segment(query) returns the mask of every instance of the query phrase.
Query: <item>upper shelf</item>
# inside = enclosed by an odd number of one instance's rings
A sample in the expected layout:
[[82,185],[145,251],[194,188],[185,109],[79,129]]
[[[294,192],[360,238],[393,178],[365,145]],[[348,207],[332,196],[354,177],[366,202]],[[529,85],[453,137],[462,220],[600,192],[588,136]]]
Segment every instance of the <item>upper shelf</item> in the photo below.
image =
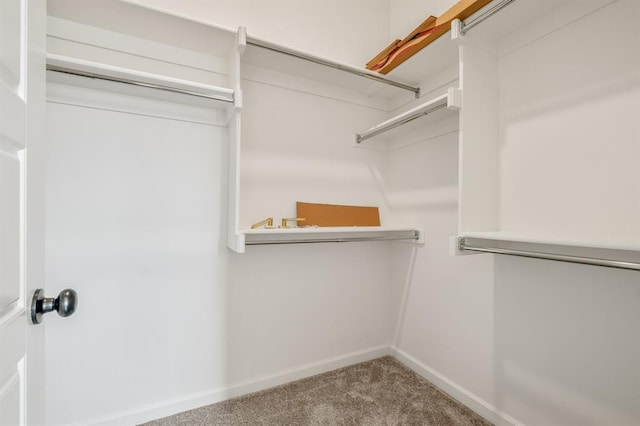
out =
[[378,90],[383,87],[389,87],[396,91],[402,91],[410,93],[413,97],[418,98],[421,90],[415,85],[396,78],[392,78],[363,68],[341,63],[330,59],[314,55],[254,37],[248,36],[247,41],[247,48],[242,59],[243,63],[251,64],[257,66],[290,74],[302,76],[318,81],[329,83],[363,93],[370,93]]
[[[127,25],[127,21],[119,24],[125,28],[116,30],[121,32],[192,50],[222,58],[227,58],[229,52],[234,46],[237,30],[213,24],[205,20],[177,13],[171,9],[170,2],[166,3],[168,7],[158,6],[156,2],[144,0],[120,0],[109,5],[110,9],[122,16],[142,15],[145,25]],[[96,10],[92,13],[99,16],[101,8],[98,8],[90,2],[79,2],[74,5],[74,9],[81,7]],[[81,3],[88,3],[82,6]]]
[[[476,40],[490,41],[496,43],[501,56],[511,52],[545,34],[549,34],[558,29],[569,24],[578,17],[583,17],[617,0],[595,0],[583,1],[561,0],[495,0],[466,20],[463,31],[469,31],[470,37]],[[485,22],[481,19],[483,15],[488,15]],[[494,10],[500,12],[493,14]]]
[[[400,73],[394,72],[392,76],[388,76],[367,70],[362,66],[357,66],[341,63],[337,61],[308,53],[252,36],[247,36],[247,47],[242,58],[243,63],[267,69],[303,77],[308,79],[326,83],[367,95],[376,95],[382,98],[395,97],[399,94],[407,94],[407,100],[419,97],[420,90],[417,83],[420,79],[406,78]],[[153,6],[144,0],[122,0],[132,5],[175,17],[207,27],[209,31],[216,31],[214,39],[220,44],[231,43],[230,38],[234,32],[201,20],[179,14],[167,8]],[[214,49],[224,51],[224,47]]]
[[171,93],[198,97],[223,103],[234,104],[234,91],[228,88],[209,85],[150,73],[103,64],[52,54],[47,54],[47,70],[67,74],[125,84],[135,86],[156,89]]
[[[126,37],[134,37],[148,42],[127,46],[126,52],[131,53],[136,50],[153,58],[165,55],[167,46],[224,59],[228,58],[230,50],[234,48],[237,31],[200,20],[174,13],[161,6],[155,6],[159,2],[139,0],[103,0],[97,8],[96,2],[88,1],[68,2],[51,0],[47,6],[49,19],[76,22],[79,28],[69,29],[54,28],[55,39],[64,40],[77,40],[81,38],[90,44],[96,39],[85,31],[93,27],[111,32],[108,36],[101,36],[99,42],[106,47],[110,45],[119,45]],[[207,65],[205,58],[198,66],[203,67]],[[52,33],[50,23],[48,23],[48,34]],[[90,35],[88,41],[84,36]]]
[[[382,134],[384,134],[422,117],[430,115],[438,111],[443,111],[441,115],[454,115],[462,107],[462,94],[460,90],[455,88],[449,88],[447,93],[427,101],[407,111],[397,115],[388,120],[376,125],[365,131],[356,135],[356,143],[358,144]],[[422,122],[422,126],[429,124]]]

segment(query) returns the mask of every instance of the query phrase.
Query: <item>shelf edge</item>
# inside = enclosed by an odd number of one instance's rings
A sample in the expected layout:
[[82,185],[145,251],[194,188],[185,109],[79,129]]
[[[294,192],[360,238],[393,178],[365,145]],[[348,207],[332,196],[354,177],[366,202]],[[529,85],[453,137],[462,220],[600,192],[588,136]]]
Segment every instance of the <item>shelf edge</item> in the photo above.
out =
[[97,78],[129,84],[134,84],[162,90],[171,91],[208,98],[224,102],[234,103],[234,90],[229,88],[215,86],[139,71],[83,60],[55,54],[46,54],[47,70],[93,78]]
[[424,243],[424,234],[422,230],[411,228],[372,229],[371,227],[354,228],[348,227],[344,227],[348,229],[343,230],[335,228],[302,228],[280,229],[263,229],[239,231],[245,236],[245,245],[264,245],[318,243],[358,242],[381,241],[402,241],[420,244]]
[[[527,250],[500,246],[488,244],[469,244],[467,239],[474,239],[471,237],[457,237],[457,252],[462,253],[467,252],[496,254],[539,259],[548,260],[587,265],[629,270],[640,271],[640,261],[636,260],[627,260],[620,257],[607,258],[563,253],[557,253],[546,251]],[[615,251],[623,251],[625,250],[611,249]],[[517,243],[519,241],[508,241]],[[559,244],[548,244],[559,246]],[[493,240],[496,241],[505,241],[503,240]],[[475,237],[475,239],[483,239]],[[600,247],[599,249],[607,249]]]
[[376,125],[361,133],[356,134],[356,144],[360,144],[366,140],[388,131],[421,117],[428,115],[438,110],[445,108],[456,111],[462,107],[462,90],[455,88],[449,88],[445,94],[439,96],[429,100],[409,110],[395,116],[390,119]]

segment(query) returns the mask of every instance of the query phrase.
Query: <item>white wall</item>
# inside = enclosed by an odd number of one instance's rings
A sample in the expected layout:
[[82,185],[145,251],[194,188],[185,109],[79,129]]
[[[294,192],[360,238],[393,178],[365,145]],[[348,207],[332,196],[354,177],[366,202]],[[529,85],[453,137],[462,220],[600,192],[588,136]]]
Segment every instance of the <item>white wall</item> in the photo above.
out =
[[326,96],[316,96],[299,90],[282,88],[266,82],[243,80],[243,89],[245,106],[243,110],[242,165],[240,211],[240,225],[246,227],[267,217],[295,217],[295,201],[322,203],[380,206],[381,221],[387,224],[388,214],[379,176],[385,175],[387,162],[383,152],[353,148],[355,135],[358,131],[368,128],[385,114],[371,108],[336,100]]
[[[384,260],[390,256],[389,244],[367,244],[289,247],[253,247],[244,255],[230,254],[221,232],[224,223],[223,132],[219,127],[49,102],[50,154],[47,167],[47,287],[51,293],[68,286],[76,289],[80,296],[79,312],[67,321],[47,321],[47,372],[48,418],[55,424],[111,419],[151,405],[170,404],[171,399],[192,398],[178,408],[189,409],[197,403],[213,402],[235,392],[251,390],[278,382],[261,383],[268,377],[302,369],[306,375],[314,363],[333,362],[349,355],[388,346],[390,334],[389,296],[390,266]],[[99,105],[100,93],[93,91],[92,98]]]
[[[77,289],[80,299],[78,312],[66,322],[51,317],[47,322],[47,417],[52,424],[84,423],[127,424],[148,420],[388,353],[391,332],[390,243],[376,243],[251,247],[242,256],[228,251],[225,239],[225,133],[218,127],[190,122],[190,113],[207,122],[192,105],[157,108],[141,96],[50,84],[49,120],[50,150],[47,166],[47,292],[52,294],[67,286]],[[316,201],[348,201],[358,194],[358,201],[382,204],[378,177],[384,164],[382,153],[351,149],[354,133],[383,117],[381,111],[355,103],[314,95],[300,82],[295,91],[261,80],[260,70],[253,70],[251,81],[244,81],[243,141],[249,161],[242,178],[245,194],[243,216],[248,223],[270,215],[293,216],[295,199],[308,194]],[[86,53],[87,47],[55,40],[59,53]],[[317,167],[300,169],[297,158],[314,157]],[[168,73],[167,65],[148,57],[144,67],[158,66]],[[168,50],[188,61],[195,55]],[[126,55],[118,54],[117,59],[126,63]]]
[[493,291],[494,317],[494,331],[495,405],[527,424],[637,424],[640,414],[637,402],[640,395],[640,346],[637,337],[640,301],[637,272],[523,259],[506,259],[498,257],[494,262],[495,277]]
[[[423,191],[422,203],[407,207],[405,215],[420,219],[428,239],[424,250],[418,250],[413,266],[407,262],[407,254],[394,253],[394,287],[398,299],[406,275],[413,277],[405,290],[409,295],[400,319],[402,325],[397,342],[398,355],[432,380],[483,413],[498,413],[490,419],[499,422],[519,421],[525,424],[610,424],[631,425],[640,422],[640,341],[637,328],[640,318],[640,291],[637,272],[494,255],[447,256],[448,237],[456,234],[457,211],[454,200],[450,205],[429,202],[439,187],[443,191],[454,185],[457,162],[456,140],[454,136],[393,153],[389,186]],[[548,143],[555,149],[553,156],[535,163],[532,155],[523,153],[524,138],[513,139],[500,153],[510,158],[503,168],[521,162],[512,172],[530,168],[526,179],[512,175],[501,182],[522,198],[532,198],[532,188],[538,188],[536,198],[545,196],[539,185],[549,171],[543,164],[562,160],[562,169],[546,187],[566,188],[553,204],[530,205],[525,215],[510,215],[508,225],[519,219],[563,217],[567,209],[560,207],[569,194],[564,182],[576,182],[575,168],[571,163],[595,150],[606,149],[608,154],[591,156],[594,165],[616,151],[612,146],[632,142],[627,136],[633,121],[626,119],[611,141],[585,129],[602,127],[606,116],[608,124],[637,113],[637,108],[605,109],[606,114],[576,114],[573,125],[554,120],[562,114],[570,116],[583,109],[598,108],[619,92],[629,96],[637,89],[637,72],[631,85],[625,73],[633,72],[637,57],[637,37],[618,37],[616,41],[604,41],[601,36],[589,43],[584,36],[592,33],[594,22],[620,29],[607,35],[638,30],[620,21],[637,18],[637,14],[609,19],[611,7],[585,21],[582,36],[576,36],[576,24],[533,43],[503,60],[501,71],[516,67],[519,74],[508,74],[509,92],[500,92],[509,102],[508,116],[518,115],[516,123],[528,135],[536,129],[538,138],[528,146],[537,156],[543,153],[538,146]],[[604,220],[591,221],[593,229],[582,229],[582,234],[605,235],[621,223],[603,226]],[[619,203],[602,205],[607,217],[623,216],[628,210]],[[425,160],[422,173],[406,166],[417,156]],[[530,84],[543,77],[555,85],[553,91]],[[586,58],[595,62],[583,73],[574,65]],[[556,55],[561,60],[556,66],[540,58]],[[554,124],[536,128],[535,123],[545,117]],[[603,168],[593,166],[587,174],[590,180]],[[592,209],[572,220],[579,223],[593,213]],[[523,191],[521,184],[530,179],[537,182]],[[637,194],[630,192],[625,202],[637,202]],[[633,148],[624,162],[639,158]],[[588,79],[598,73],[601,77],[599,85]],[[622,187],[636,184],[631,180],[621,182]],[[635,226],[626,230],[633,239]],[[567,138],[558,142],[557,132]],[[403,25],[401,18],[390,26]],[[550,76],[559,70],[560,76],[555,79]],[[615,173],[628,171],[628,165]]]
[[[321,245],[249,247],[244,255],[232,254],[229,265],[229,309],[227,342],[229,346],[227,370],[234,384],[252,382],[263,377],[381,347],[388,345],[390,333],[390,310],[388,305],[390,274],[389,264],[383,261],[391,255],[388,244],[355,243]],[[374,357],[386,352],[372,352]]]
[[[318,55],[351,64],[362,66],[388,44],[389,22],[388,18],[389,6],[387,0],[326,0],[321,2],[312,0],[217,0],[211,1],[189,0],[132,0],[131,2],[232,29],[242,26],[246,27],[249,35],[262,38]],[[91,16],[89,22],[81,4],[83,0],[54,0],[49,2],[49,15],[60,16],[121,32],[130,33],[140,30],[130,20],[112,12],[114,0],[91,0],[92,7],[104,9],[102,14]],[[170,43],[171,33],[165,32],[166,41]],[[165,30],[159,29],[158,34]]]
[[390,171],[387,183],[397,202],[389,207],[392,213],[424,229],[426,241],[424,247],[412,248],[396,243],[392,271],[395,300],[406,299],[399,304],[397,320],[400,325],[394,336],[394,345],[403,355],[414,359],[475,394],[490,400],[494,392],[493,361],[493,272],[491,256],[449,257],[449,238],[457,234],[457,190],[458,133],[454,132],[390,152]]
[[226,381],[226,347],[218,336],[225,336],[226,298],[226,250],[220,242],[222,193],[221,178],[222,129],[215,127],[157,118],[54,103],[48,103],[48,126],[50,153],[47,164],[47,286],[49,293],[69,286],[80,293],[77,314],[62,323],[51,317],[47,323],[47,418],[54,424],[64,424],[89,419],[204,389],[222,386]]
[[[103,236],[77,233],[82,222],[71,220],[74,204],[67,204],[69,188],[81,189],[92,217],[83,219],[95,229],[104,213],[97,208],[106,199],[120,204],[122,194],[113,190],[98,198],[87,183],[69,180],[75,153],[93,156],[84,139],[74,138],[66,107],[53,106],[61,120],[51,123],[54,134],[49,175],[49,294],[68,285],[81,287],[79,313],[65,321],[47,320],[49,413],[53,422],[83,421],[102,416],[133,419],[137,411],[162,413],[161,404],[176,408],[223,398],[240,389],[245,391],[275,382],[268,377],[282,373],[277,380],[296,377],[295,369],[310,372],[324,360],[331,360],[394,342],[400,358],[485,414],[495,412],[494,421],[516,420],[529,424],[635,424],[640,417],[636,402],[640,393],[640,348],[637,333],[640,299],[636,272],[487,255],[448,257],[449,237],[457,233],[457,134],[450,134],[395,151],[386,164],[374,155],[359,165],[374,164],[387,176],[382,183],[388,213],[426,230],[427,245],[417,249],[403,244],[282,247],[250,247],[245,255],[227,253],[222,240],[213,245],[221,225],[214,213],[202,216],[199,227],[209,235],[191,235],[202,244],[195,264],[177,255],[163,266],[181,272],[200,269],[178,295],[159,289],[157,283],[172,284],[169,276],[153,277],[151,269],[134,274],[137,264],[127,263],[113,275],[96,276],[95,265],[79,244],[100,242]],[[433,7],[407,0],[392,0],[388,9],[377,1],[371,20],[356,17],[362,4],[322,4],[320,12],[310,3],[299,6],[281,3],[269,10],[250,2],[228,2],[211,20],[226,26],[246,25],[252,34],[351,63],[360,63],[373,55],[360,45],[370,40],[374,54],[392,38],[400,38],[430,14],[438,15],[454,2],[433,2]],[[293,93],[255,82],[246,83],[247,99],[258,105],[275,95],[308,105],[314,102],[309,94]],[[209,211],[224,210],[218,192],[219,176],[214,174],[198,192],[183,193],[174,187],[172,194],[188,204],[205,197]],[[274,177],[265,179],[244,175],[244,183],[254,195],[265,193],[263,202],[272,208],[284,198]],[[320,99],[316,110],[324,114],[332,107],[363,122],[381,112]],[[136,279],[135,295],[114,315],[107,301],[128,276]],[[248,127],[247,150],[258,166],[263,163],[269,145],[261,146],[261,129]],[[128,251],[147,244],[146,237],[116,231],[109,236],[112,248],[125,247]],[[205,144],[187,155],[189,163],[209,167],[217,162],[215,148]],[[212,17],[215,11],[202,2],[170,2],[177,12]],[[141,307],[148,292],[160,310],[153,309],[142,325],[129,315]],[[299,138],[289,134],[274,145],[280,154],[295,151]],[[161,213],[165,219],[186,224],[187,213],[173,205]],[[321,144],[311,143],[305,152],[329,162],[336,145],[323,152]],[[248,105],[246,116],[267,129],[277,110],[262,117]],[[184,166],[170,175],[154,170],[158,178],[187,179],[194,171]],[[148,357],[124,353],[123,341],[134,348],[142,337]],[[244,221],[251,221],[259,202],[253,196],[245,200]],[[108,163],[95,157],[93,179],[99,179]],[[158,197],[147,205],[135,203],[137,209],[156,209],[166,201]],[[128,168],[113,188],[130,190],[123,177],[138,172]],[[111,277],[110,287],[93,290],[94,281]],[[353,152],[342,152],[335,157],[346,163],[356,161]],[[320,33],[326,25],[318,16],[334,20],[335,31]],[[314,29],[303,36],[288,30],[300,25]],[[155,156],[171,153],[176,148],[164,142]],[[375,201],[373,181],[367,181],[365,195]],[[280,180],[286,180],[295,168],[285,164]],[[184,315],[171,315],[172,303],[183,306]],[[121,120],[115,113],[100,112],[101,119]],[[275,138],[284,123],[269,129],[268,138]],[[346,122],[340,122],[334,134],[347,133]],[[108,387],[97,386],[92,376],[107,380]],[[213,300],[217,310],[187,309],[196,306],[209,308]],[[351,38],[360,29],[371,37]],[[92,357],[102,360],[99,367],[86,361]],[[71,14],[72,1],[59,8]],[[170,238],[168,228],[155,238]],[[142,374],[132,381],[121,374]],[[150,146],[142,139],[140,155]],[[291,15],[282,13],[286,5],[293,7]],[[153,5],[166,6],[168,2],[153,0]],[[291,16],[301,17],[290,27]],[[349,192],[341,188],[337,198]],[[154,253],[154,265],[162,253]],[[317,183],[314,173],[306,176]]]
[[429,16],[434,16],[438,17],[457,2],[454,0],[431,0],[427,1],[415,0],[389,0],[389,31],[390,33],[389,42],[394,39],[403,39]]

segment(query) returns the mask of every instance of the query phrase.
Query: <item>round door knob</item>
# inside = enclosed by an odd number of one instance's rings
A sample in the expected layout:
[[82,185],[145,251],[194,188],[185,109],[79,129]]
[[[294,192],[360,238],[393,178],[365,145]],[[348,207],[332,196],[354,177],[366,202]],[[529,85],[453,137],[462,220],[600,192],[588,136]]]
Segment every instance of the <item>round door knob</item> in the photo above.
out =
[[76,291],[72,289],[66,289],[60,292],[57,298],[44,298],[44,289],[37,289],[34,293],[31,306],[31,317],[33,324],[41,324],[43,314],[56,310],[61,317],[67,317],[73,314],[76,308],[78,299]]
[[55,299],[55,305],[54,309],[57,311],[59,316],[63,317],[67,317],[73,314],[75,311],[77,303],[77,294],[75,290],[69,289],[65,289],[59,293],[58,299]]

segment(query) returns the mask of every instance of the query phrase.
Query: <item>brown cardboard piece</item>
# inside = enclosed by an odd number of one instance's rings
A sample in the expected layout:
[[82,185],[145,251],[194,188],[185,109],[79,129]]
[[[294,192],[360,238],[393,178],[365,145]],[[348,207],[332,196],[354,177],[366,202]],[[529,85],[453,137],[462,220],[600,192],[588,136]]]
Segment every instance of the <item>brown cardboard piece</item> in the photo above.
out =
[[306,220],[300,223],[304,226],[314,225],[321,227],[360,226],[380,226],[379,211],[377,207],[358,206],[323,204],[296,202],[297,211],[296,216],[299,218],[305,218]]

